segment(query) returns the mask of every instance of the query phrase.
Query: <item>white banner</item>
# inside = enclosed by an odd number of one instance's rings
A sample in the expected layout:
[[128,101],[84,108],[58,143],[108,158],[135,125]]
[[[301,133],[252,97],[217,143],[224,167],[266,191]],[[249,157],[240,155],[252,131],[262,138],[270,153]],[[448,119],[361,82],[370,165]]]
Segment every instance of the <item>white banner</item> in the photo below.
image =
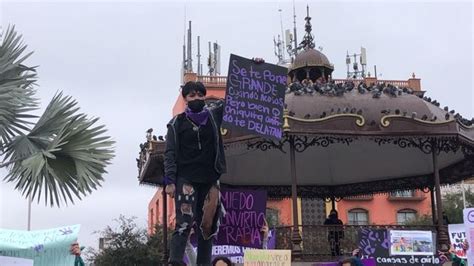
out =
[[35,265],[33,263],[34,261],[30,259],[25,259],[21,258],[11,257],[0,256],[0,266],[31,266]]

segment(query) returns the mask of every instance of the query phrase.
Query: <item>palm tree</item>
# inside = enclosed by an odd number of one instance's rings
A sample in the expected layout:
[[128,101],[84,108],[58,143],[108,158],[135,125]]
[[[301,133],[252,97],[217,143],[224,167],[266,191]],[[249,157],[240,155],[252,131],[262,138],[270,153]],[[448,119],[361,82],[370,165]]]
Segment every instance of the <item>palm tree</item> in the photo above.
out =
[[21,36],[16,33],[14,27],[9,27],[4,34],[0,33],[1,44],[0,49],[0,154],[2,161],[0,167],[6,167],[8,172],[3,181],[15,183],[15,188],[25,196],[39,201],[43,195],[46,205],[58,206],[62,203],[74,202],[76,198],[80,199],[99,187],[107,170],[104,170],[113,157],[113,147],[114,143],[109,136],[103,136],[107,129],[102,125],[96,126],[97,118],[89,118],[84,114],[78,112],[79,108],[76,101],[60,92],[55,95],[41,116],[32,115],[31,112],[38,109],[38,101],[35,97],[36,67],[29,67],[22,64],[33,52],[25,54],[26,46],[22,42]]

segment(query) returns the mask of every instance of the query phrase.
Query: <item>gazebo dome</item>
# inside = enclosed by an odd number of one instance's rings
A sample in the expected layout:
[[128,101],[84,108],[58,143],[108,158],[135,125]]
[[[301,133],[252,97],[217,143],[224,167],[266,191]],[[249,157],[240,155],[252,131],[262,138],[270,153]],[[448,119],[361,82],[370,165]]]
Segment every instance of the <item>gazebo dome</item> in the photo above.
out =
[[329,62],[328,58],[321,52],[317,50],[313,49],[306,49],[300,53],[296,56],[294,61],[289,70],[291,71],[307,67],[325,67],[329,69],[334,70],[334,69],[333,65]]
[[[406,127],[402,131],[413,129],[413,125],[428,125],[432,128],[441,125],[451,124],[456,120],[453,115],[448,112],[443,110],[434,104],[423,99],[416,95],[408,88],[398,88],[390,85],[380,84],[366,87],[364,83],[356,86],[353,84],[329,84],[321,86],[313,91],[306,91],[309,89],[304,87],[291,93],[286,94],[285,101],[290,117],[307,122],[321,122],[330,118],[352,116],[355,118],[360,118],[360,125],[354,128],[357,131],[367,132],[367,131],[383,133],[389,130],[388,125],[392,119],[408,121]],[[325,129],[339,131],[337,129],[348,130],[353,126],[345,123],[339,124],[332,124],[335,128],[326,127],[330,124],[325,124]],[[317,87],[313,86],[310,90]],[[391,128],[391,130],[400,130]]]

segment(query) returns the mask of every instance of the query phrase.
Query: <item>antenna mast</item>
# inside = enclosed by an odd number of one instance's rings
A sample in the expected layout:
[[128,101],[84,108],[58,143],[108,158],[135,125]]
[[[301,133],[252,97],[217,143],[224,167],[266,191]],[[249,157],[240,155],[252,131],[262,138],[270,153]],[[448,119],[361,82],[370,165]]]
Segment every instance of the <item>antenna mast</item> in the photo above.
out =
[[191,72],[193,71],[192,64],[192,30],[191,21],[189,21],[188,35],[188,39],[187,56],[187,66],[186,70],[189,72]]
[[197,36],[197,73],[198,75],[202,75],[202,68],[200,58],[201,58],[200,49],[200,36]]

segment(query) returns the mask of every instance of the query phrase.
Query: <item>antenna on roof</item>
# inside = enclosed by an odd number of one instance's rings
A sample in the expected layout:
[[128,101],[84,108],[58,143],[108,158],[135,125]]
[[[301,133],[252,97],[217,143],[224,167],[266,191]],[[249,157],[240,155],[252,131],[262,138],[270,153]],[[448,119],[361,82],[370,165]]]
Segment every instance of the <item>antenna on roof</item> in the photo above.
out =
[[197,75],[202,75],[202,67],[200,59],[201,58],[200,49],[200,36],[197,36]]
[[190,21],[189,20],[188,37],[188,41],[187,54],[186,69],[188,72],[192,72],[193,71],[192,62],[192,24],[191,26],[192,22]]
[[282,53],[281,51],[282,60],[285,60],[285,56],[283,51],[285,46],[284,32],[283,29],[282,14],[282,10],[280,7],[278,10],[280,14],[280,19],[281,35],[281,41]]

